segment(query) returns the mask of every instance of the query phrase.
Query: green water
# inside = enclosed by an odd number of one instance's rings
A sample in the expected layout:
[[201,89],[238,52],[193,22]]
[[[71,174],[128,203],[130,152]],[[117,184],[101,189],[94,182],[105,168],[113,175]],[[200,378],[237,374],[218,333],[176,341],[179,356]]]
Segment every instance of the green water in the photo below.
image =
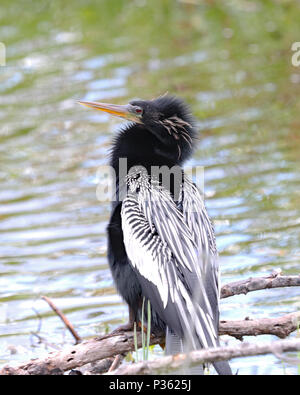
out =
[[[127,309],[115,291],[106,260],[106,226],[109,215],[109,205],[96,199],[97,169],[107,163],[112,134],[121,125],[115,120],[77,105],[77,99],[126,103],[134,97],[149,99],[167,92],[181,96],[189,102],[199,122],[199,147],[190,165],[204,166],[207,209],[215,222],[222,274],[222,283],[270,273],[280,267],[285,274],[298,274],[300,265],[300,132],[300,68],[292,65],[292,43],[300,40],[300,7],[297,1],[172,1],[168,0],[104,1],[29,1],[15,0],[11,2],[0,0],[0,41],[6,45],[6,65],[0,68],[0,365],[40,356],[74,340],[40,296],[47,294],[68,317],[83,338],[112,329],[127,319]],[[260,291],[227,299],[221,302],[222,319],[272,317],[295,311],[300,307],[299,288]],[[297,373],[297,368],[280,362],[273,356],[239,359],[231,363],[240,373],[271,374]],[[273,336],[244,339],[254,342],[271,341]],[[224,339],[233,345],[239,342],[229,337]],[[156,347],[154,355],[162,353]]]

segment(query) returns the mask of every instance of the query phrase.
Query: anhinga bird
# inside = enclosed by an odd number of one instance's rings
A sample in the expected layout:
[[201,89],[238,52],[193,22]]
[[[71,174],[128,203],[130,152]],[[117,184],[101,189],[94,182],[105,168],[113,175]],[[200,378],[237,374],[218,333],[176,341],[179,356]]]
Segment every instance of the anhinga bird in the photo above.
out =
[[[152,333],[166,331],[166,352],[172,354],[198,348],[215,347],[219,345],[218,329],[219,319],[219,274],[217,253],[213,228],[204,205],[200,192],[184,173],[181,166],[192,155],[196,134],[195,123],[187,106],[178,97],[162,96],[151,101],[135,100],[125,106],[92,102],[79,102],[85,105],[126,119],[131,122],[121,129],[114,140],[111,158],[111,165],[117,174],[117,200],[113,202],[110,220],[108,227],[108,255],[110,267],[117,289],[129,306],[129,323],[120,329],[125,330],[133,329],[133,322],[140,322],[143,298],[151,302],[151,329]],[[157,172],[153,176],[153,169],[161,168],[173,170],[176,165],[180,170],[168,185]],[[228,362],[215,362],[214,366],[219,374],[232,374]],[[119,168],[120,158],[126,158],[129,171],[122,177],[118,176],[121,172]],[[120,197],[123,190],[127,190],[124,199]]]

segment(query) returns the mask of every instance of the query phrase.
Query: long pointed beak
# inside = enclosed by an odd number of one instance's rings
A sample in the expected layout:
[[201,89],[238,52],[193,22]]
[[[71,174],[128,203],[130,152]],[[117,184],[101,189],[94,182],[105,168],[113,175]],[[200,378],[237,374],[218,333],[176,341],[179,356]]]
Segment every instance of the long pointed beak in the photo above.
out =
[[134,107],[129,104],[125,105],[118,105],[105,103],[95,102],[82,101],[78,101],[79,104],[98,110],[106,112],[119,117],[124,118],[130,121],[137,122],[141,122],[139,118],[132,112],[132,107]]

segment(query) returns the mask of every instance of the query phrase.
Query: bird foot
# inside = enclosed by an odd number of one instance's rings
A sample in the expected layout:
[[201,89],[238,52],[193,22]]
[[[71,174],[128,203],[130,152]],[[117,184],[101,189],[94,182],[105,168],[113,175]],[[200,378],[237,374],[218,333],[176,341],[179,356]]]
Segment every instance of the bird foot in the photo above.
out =
[[129,323],[120,326],[111,332],[112,335],[119,334],[121,334],[123,332],[133,331],[134,327],[134,324],[131,322],[127,322]]
[[[138,325],[137,325],[140,330],[142,331],[142,326],[141,322],[138,322]],[[145,325],[143,328],[143,332],[146,333],[147,333],[147,328]]]
[[[118,334],[123,332],[132,331],[134,330],[134,323],[128,322],[129,323],[120,326],[111,332],[111,334]],[[138,322],[137,325],[137,330],[140,331],[142,330],[142,327],[141,322]],[[145,325],[143,328],[144,333],[147,333],[147,328]]]

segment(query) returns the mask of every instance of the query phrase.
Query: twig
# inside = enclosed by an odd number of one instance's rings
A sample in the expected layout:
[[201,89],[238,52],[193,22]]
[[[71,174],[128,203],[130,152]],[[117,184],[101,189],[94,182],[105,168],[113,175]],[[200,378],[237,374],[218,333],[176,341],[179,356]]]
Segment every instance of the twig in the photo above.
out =
[[113,371],[119,366],[121,359],[121,355],[120,354],[116,355],[116,356],[113,362],[108,371],[108,372],[112,372]]
[[241,281],[231,283],[224,285],[221,289],[221,298],[225,298],[236,295],[243,294],[247,294],[248,292],[266,289],[273,288],[287,287],[296,286],[300,286],[300,275],[296,276],[282,276],[277,272],[265,277],[261,277],[251,278]]
[[123,365],[114,371],[106,374],[115,375],[160,374],[172,373],[184,366],[184,367],[188,366],[193,367],[205,363],[211,363],[217,361],[228,360],[240,357],[269,354],[280,354],[284,352],[299,351],[300,349],[300,339],[291,340],[281,340],[265,344],[258,344],[242,343],[236,346],[226,347],[221,347],[212,349],[200,350],[194,351],[188,354],[179,354],[172,356],[161,357],[152,361],[145,361],[130,365]]
[[73,326],[63,313],[58,309],[50,299],[46,296],[42,296],[42,299],[45,300],[55,313],[58,315],[75,339],[75,344],[77,344],[82,341],[81,340],[80,336],[78,335]]

